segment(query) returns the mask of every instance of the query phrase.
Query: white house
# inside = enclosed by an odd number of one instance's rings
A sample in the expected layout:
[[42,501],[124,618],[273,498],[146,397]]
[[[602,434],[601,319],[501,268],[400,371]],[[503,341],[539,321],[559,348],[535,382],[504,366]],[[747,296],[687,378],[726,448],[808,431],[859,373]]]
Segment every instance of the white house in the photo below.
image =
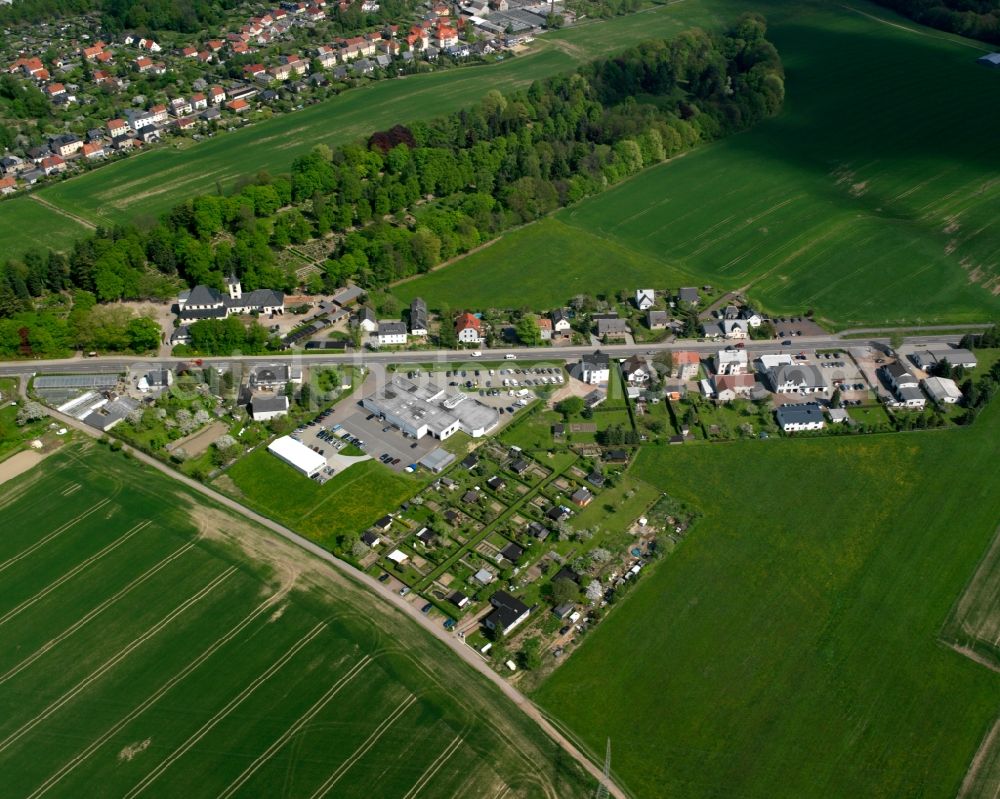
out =
[[287,415],[289,408],[289,401],[288,396],[283,395],[257,395],[253,396],[250,402],[250,414],[255,421],[265,421],[282,416]]
[[629,358],[621,362],[622,372],[627,382],[632,385],[637,386],[646,384],[650,379],[652,375],[652,369],[644,359],[637,355],[634,355]]
[[802,404],[790,405],[784,405],[775,410],[777,424],[785,432],[792,432],[822,429],[825,425],[823,414],[818,403],[811,402]]
[[460,315],[456,321],[455,328],[457,340],[461,343],[472,344],[477,344],[481,343],[482,337],[482,328],[481,321],[471,313],[466,312]]
[[582,357],[578,365],[579,379],[584,382],[593,385],[607,383],[610,378],[610,374],[609,357],[603,353],[599,351]]
[[373,310],[366,306],[360,308],[357,314],[357,322],[360,329],[367,333],[375,333],[378,329],[378,322]]
[[918,388],[918,381],[906,368],[902,363],[896,362],[883,367],[883,372],[891,386],[897,393],[900,389],[907,388]]
[[653,289],[638,289],[636,291],[634,301],[637,308],[641,311],[645,311],[653,307],[655,303],[655,294]]
[[566,311],[560,308],[551,312],[550,316],[554,333],[563,334],[568,333],[571,329],[571,325],[569,317]]
[[777,393],[796,393],[801,394],[822,393],[827,391],[829,387],[825,374],[819,369],[810,366],[790,364],[781,364],[770,369],[766,372],[767,378],[772,390]]
[[379,321],[377,329],[378,344],[381,346],[404,345],[407,343],[407,329],[405,324],[401,321]]
[[742,374],[747,372],[748,366],[748,358],[745,350],[739,349],[725,349],[718,351],[716,358],[716,372],[721,375],[730,374]]

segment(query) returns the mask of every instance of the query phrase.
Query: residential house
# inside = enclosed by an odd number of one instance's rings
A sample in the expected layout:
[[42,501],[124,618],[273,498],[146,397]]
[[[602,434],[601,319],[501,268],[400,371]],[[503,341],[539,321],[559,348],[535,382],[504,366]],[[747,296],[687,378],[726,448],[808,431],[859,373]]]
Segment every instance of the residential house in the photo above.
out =
[[272,364],[255,364],[251,367],[247,383],[248,387],[253,391],[275,391],[284,388],[288,383],[297,384],[302,383],[302,371],[300,367],[295,367],[285,363],[274,363]]
[[80,151],[83,147],[84,142],[78,137],[72,134],[61,134],[63,135],[49,138],[49,146],[53,153],[64,158],[70,157]]
[[120,119],[115,119],[108,121],[107,126],[108,132],[111,138],[115,139],[124,136],[128,135],[130,129],[128,123]]
[[252,397],[249,405],[251,417],[256,421],[265,421],[286,415],[289,408],[289,398],[281,393],[277,395],[256,395]]
[[725,349],[718,351],[716,358],[716,373],[721,375],[726,374],[739,374],[746,373],[748,369],[748,358],[745,350],[739,349]]
[[537,320],[537,326],[539,330],[539,334],[542,341],[550,341],[553,335],[552,322],[548,317],[539,317]]
[[700,301],[699,293],[697,288],[689,287],[684,287],[679,289],[677,297],[678,301],[684,303],[691,305],[698,305]]
[[208,106],[208,99],[204,93],[196,93],[192,95],[190,102],[193,111],[205,110]]
[[918,381],[907,369],[901,362],[894,362],[883,367],[882,371],[892,389],[897,392],[903,388],[918,388]]
[[646,316],[647,326],[650,330],[662,330],[668,328],[669,314],[665,311],[661,310],[649,309]]
[[717,375],[714,380],[715,398],[717,402],[729,402],[738,398],[749,398],[755,385],[755,377],[751,374]]
[[634,303],[639,311],[646,311],[652,308],[655,303],[655,293],[653,289],[638,289],[635,293]]
[[251,108],[245,99],[235,99],[226,103],[226,108],[230,111],[237,114],[243,113],[249,110]]
[[160,104],[151,107],[150,112],[153,118],[155,124],[159,124],[166,123],[168,116],[167,106]]
[[623,375],[629,384],[635,386],[640,386],[649,382],[653,374],[653,370],[645,359],[637,355],[633,355],[621,363],[621,367]]
[[571,495],[570,500],[579,507],[586,507],[593,501],[594,496],[590,490],[584,487],[581,487]]
[[169,102],[169,114],[174,117],[179,117],[191,114],[193,110],[193,106],[187,99],[181,98],[175,98]]
[[825,425],[824,418],[820,405],[814,402],[801,404],[784,405],[776,409],[775,413],[778,426],[785,432],[792,432],[822,429]]
[[375,333],[378,329],[378,321],[373,310],[367,306],[363,306],[358,311],[356,317],[357,325],[363,332],[370,333]]
[[226,91],[220,86],[211,86],[208,91],[208,96],[209,102],[213,105],[219,105],[226,101]]
[[455,324],[455,328],[456,336],[459,342],[465,344],[479,344],[482,340],[482,324],[479,318],[470,313],[466,312],[458,317]]
[[700,357],[699,353],[692,351],[675,351],[672,355],[672,376],[684,380],[690,380],[696,378],[699,372],[700,364]]
[[484,622],[488,629],[505,633],[509,633],[529,616],[531,610],[524,603],[506,592],[501,590],[493,594],[489,600],[494,609],[486,618]]
[[67,167],[65,160],[60,155],[53,155],[42,160],[41,167],[46,175],[51,175],[65,171]]
[[559,334],[568,334],[571,330],[571,323],[567,311],[561,308],[552,311],[550,315],[552,323],[553,332]]
[[425,301],[416,296],[411,303],[409,321],[410,334],[416,336],[427,336],[429,331],[428,310]]
[[610,361],[608,356],[599,351],[585,355],[581,359],[578,366],[578,378],[583,382],[593,385],[608,383],[610,377]]
[[86,159],[91,160],[102,158],[106,156],[106,153],[103,145],[99,142],[93,142],[82,145],[82,154]]
[[803,394],[824,393],[828,391],[830,386],[825,374],[819,369],[814,367],[794,364],[781,364],[770,369],[765,373],[767,381],[774,392],[785,394],[792,393]]
[[137,133],[146,127],[155,126],[156,122],[155,115],[150,111],[138,109],[128,109],[125,113],[129,128]]
[[377,328],[377,338],[379,346],[404,345],[407,343],[407,326],[401,321],[379,321]]
[[597,314],[593,318],[596,322],[597,335],[601,338],[612,337],[619,337],[623,336],[629,332],[627,320],[619,318],[617,313]]
[[0,179],[0,194],[7,195],[14,193],[16,190],[16,180],[13,176],[8,176]]

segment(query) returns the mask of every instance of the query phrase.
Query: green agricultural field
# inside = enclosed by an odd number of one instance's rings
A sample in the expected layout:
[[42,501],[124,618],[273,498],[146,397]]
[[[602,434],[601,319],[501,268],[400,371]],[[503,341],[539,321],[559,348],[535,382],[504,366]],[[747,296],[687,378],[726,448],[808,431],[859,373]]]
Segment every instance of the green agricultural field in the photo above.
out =
[[[997,92],[999,75],[974,63],[985,46],[901,23],[881,8],[812,2],[782,3],[764,0],[751,6],[769,17],[769,34],[781,53],[787,72],[785,109],[781,115],[745,133],[696,150],[557,214],[556,221],[515,231],[495,245],[430,276],[398,287],[405,297],[421,293],[432,302],[466,305],[488,297],[490,305],[515,307],[534,300],[544,306],[562,302],[584,286],[597,293],[622,273],[634,284],[675,285],[681,279],[730,288],[749,286],[750,296],[773,313],[799,313],[810,308],[835,325],[965,322],[994,318],[1000,308],[997,205],[1000,183],[992,178],[1000,106],[982,101]],[[693,14],[693,21],[728,20],[749,6],[731,0],[677,5],[669,14]]]
[[420,489],[421,482],[417,478],[398,474],[373,460],[357,463],[321,485],[309,479],[261,447],[238,461],[216,480],[216,486],[240,501],[330,549],[339,535],[359,533]]
[[9,198],[0,203],[0,224],[7,254],[11,254],[31,248],[69,250],[75,240],[90,232],[88,228],[73,218],[26,196]]
[[[1000,675],[945,645],[956,617],[975,631],[995,631],[996,561],[988,559],[971,581],[1000,520],[1000,403],[994,402],[971,428],[850,438],[777,439],[693,447],[645,448],[630,473],[700,510],[703,516],[677,551],[646,578],[533,697],[599,754],[611,736],[615,772],[637,796],[768,798],[891,796],[954,797],[977,748],[996,718],[1000,699]],[[969,583],[971,599],[955,609]],[[993,596],[991,612],[980,603]]]
[[671,267],[655,257],[629,248],[622,243],[582,230],[557,217],[544,219],[498,239],[495,243],[468,256],[455,264],[400,284],[392,292],[407,304],[416,296],[424,298],[432,309],[445,304],[452,308],[521,307],[544,309],[562,305],[574,294],[616,292],[621,286],[623,275],[627,275],[630,284],[676,285],[697,279],[692,274]]
[[0,538],[0,567],[4,588],[0,606],[0,776],[5,796],[36,797],[236,796],[368,797],[377,796],[588,796],[592,787],[501,694],[399,614],[301,550],[194,496],[166,477],[91,443],[52,455],[45,465],[0,488],[4,524]]

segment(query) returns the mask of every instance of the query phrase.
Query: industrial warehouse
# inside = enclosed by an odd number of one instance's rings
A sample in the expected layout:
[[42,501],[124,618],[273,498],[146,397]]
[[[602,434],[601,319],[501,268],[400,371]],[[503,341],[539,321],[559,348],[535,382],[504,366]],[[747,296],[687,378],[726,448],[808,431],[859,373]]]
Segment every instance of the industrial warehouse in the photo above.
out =
[[500,418],[497,411],[459,392],[450,393],[433,385],[421,386],[403,377],[393,376],[383,390],[363,399],[363,406],[399,428],[406,435],[419,439],[428,434],[443,440],[461,430],[476,438],[483,436],[496,427]]

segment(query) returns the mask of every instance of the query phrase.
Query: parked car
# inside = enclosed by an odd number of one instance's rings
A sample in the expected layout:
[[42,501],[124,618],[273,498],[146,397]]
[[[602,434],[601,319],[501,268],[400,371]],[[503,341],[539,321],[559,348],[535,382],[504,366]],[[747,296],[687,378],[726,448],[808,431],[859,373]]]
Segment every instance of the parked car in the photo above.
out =
[[433,607],[433,603],[427,602],[421,609],[421,613],[426,614],[430,612]]
[[384,583],[389,580],[390,575],[387,573],[383,573],[378,577],[379,582]]

